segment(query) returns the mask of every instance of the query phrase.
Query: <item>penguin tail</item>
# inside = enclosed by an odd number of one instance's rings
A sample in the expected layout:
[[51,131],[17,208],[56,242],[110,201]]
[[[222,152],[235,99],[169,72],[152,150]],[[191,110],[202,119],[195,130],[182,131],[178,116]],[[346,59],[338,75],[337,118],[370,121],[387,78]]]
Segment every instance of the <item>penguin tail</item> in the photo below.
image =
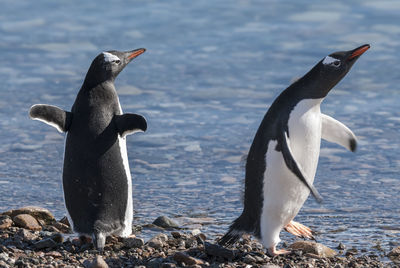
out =
[[235,220],[229,228],[228,232],[222,237],[217,241],[219,245],[224,246],[230,246],[232,245],[240,239],[245,232],[241,227],[240,220],[240,216],[239,218]]

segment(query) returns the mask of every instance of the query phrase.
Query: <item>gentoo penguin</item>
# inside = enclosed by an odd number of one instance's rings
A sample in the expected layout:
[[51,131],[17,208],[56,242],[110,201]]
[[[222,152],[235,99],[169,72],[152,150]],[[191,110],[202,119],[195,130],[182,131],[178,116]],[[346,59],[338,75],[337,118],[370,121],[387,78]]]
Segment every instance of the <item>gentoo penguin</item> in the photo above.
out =
[[311,230],[302,224],[292,221],[311,192],[318,201],[323,200],[313,186],[319,155],[321,138],[338,144],[353,152],[356,148],[356,138],[352,131],[340,122],[329,116],[321,113],[320,105],[329,92],[347,73],[356,61],[370,46],[364,45],[353,50],[337,52],[325,57],[319,62],[305,75],[291,85],[280,94],[270,107],[263,119],[256,134],[248,154],[246,165],[244,207],[242,214],[233,222],[228,231],[218,242],[222,245],[231,245],[244,233],[251,233],[260,240],[270,255],[284,254],[290,251],[275,249],[280,240],[279,235],[283,228],[294,235],[312,238]]
[[94,246],[101,251],[104,247],[106,236],[114,234],[125,237],[131,235],[133,214],[131,176],[127,156],[126,135],[139,131],[145,131],[148,126],[143,116],[129,113],[123,114],[114,84],[115,79],[128,63],[146,50],[142,48],[127,52],[109,51],[99,54],[93,61],[87,73],[84,81],[70,112],[66,111],[54,106],[39,104],[32,106],[30,110],[30,118],[42,121],[54,127],[61,132],[67,132],[65,147],[63,174],[63,187],[65,203],[69,220],[74,231],[79,234],[92,236]]

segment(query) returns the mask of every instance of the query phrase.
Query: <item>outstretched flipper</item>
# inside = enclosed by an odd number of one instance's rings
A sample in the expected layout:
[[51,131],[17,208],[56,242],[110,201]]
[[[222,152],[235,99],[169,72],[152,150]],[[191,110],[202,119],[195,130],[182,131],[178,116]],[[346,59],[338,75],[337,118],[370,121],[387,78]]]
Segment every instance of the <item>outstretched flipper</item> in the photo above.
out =
[[322,138],[330,142],[336,143],[340,145],[353,152],[356,150],[357,145],[357,141],[356,137],[352,131],[342,123],[331,117],[325,114],[321,114],[322,122]]
[[127,113],[128,114],[119,115],[115,115],[115,122],[118,132],[119,133],[121,137],[125,137],[127,135],[132,134],[136,132],[142,131],[146,131],[147,127],[147,123],[144,117],[140,115]]
[[29,113],[30,118],[34,120],[38,120],[56,128],[60,133],[68,131],[72,121],[72,113],[63,110],[55,106],[48,105],[42,104],[36,104],[31,107]]
[[302,182],[307,186],[317,201],[317,202],[321,203],[323,199],[322,198],[321,196],[312,184],[310,184],[303,174],[301,167],[296,160],[293,155],[290,146],[290,145],[286,130],[282,136],[282,142],[281,148],[282,146],[282,152],[284,160],[287,166],[300,180]]

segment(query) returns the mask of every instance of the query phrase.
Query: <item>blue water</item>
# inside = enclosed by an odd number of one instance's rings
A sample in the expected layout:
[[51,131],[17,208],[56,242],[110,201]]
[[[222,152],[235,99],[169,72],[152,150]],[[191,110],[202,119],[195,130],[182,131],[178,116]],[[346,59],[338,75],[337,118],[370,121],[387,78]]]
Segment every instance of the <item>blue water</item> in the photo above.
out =
[[[100,52],[113,49],[124,50],[146,47],[146,53],[137,58],[121,73],[116,82],[123,111],[143,114],[148,120],[148,132],[128,136],[128,153],[133,179],[135,219],[137,224],[151,223],[159,214],[174,217],[184,226],[199,228],[211,237],[226,230],[230,222],[240,214],[244,159],[260,122],[274,98],[295,79],[303,75],[323,57],[337,50],[348,50],[369,42],[372,47],[358,61],[343,81],[332,90],[322,105],[322,111],[345,123],[359,137],[359,150],[353,154],[334,144],[323,142],[315,184],[326,201],[321,206],[310,197],[296,219],[320,232],[319,241],[330,246],[336,246],[340,240],[347,246],[372,251],[378,241],[386,251],[399,241],[400,199],[400,114],[399,110],[400,54],[400,3],[396,1],[210,1],[64,1],[2,1],[0,20],[0,142],[0,211],[27,205],[38,205],[48,208],[59,218],[65,214],[61,184],[64,137],[53,128],[28,118],[29,107],[36,103],[49,103],[69,111],[92,59]],[[283,240],[291,241],[291,236],[283,234]]]

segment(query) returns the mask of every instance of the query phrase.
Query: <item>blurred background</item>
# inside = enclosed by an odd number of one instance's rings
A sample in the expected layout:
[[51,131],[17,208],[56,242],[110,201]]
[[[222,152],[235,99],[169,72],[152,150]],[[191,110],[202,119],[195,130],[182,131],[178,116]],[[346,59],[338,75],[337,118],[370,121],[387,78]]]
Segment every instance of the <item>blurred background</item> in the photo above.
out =
[[[326,55],[339,50],[350,50],[369,42],[371,48],[358,61],[350,72],[331,92],[322,105],[322,111],[348,125],[359,138],[358,151],[354,154],[334,144],[323,142],[315,185],[326,201],[319,205],[311,196],[296,219],[320,233],[317,240],[329,246],[335,246],[340,242],[370,252],[379,243],[385,251],[399,242],[400,142],[399,84],[400,80],[400,2],[394,0],[310,1],[93,1],[17,1],[3,0],[0,18],[0,211],[27,205],[41,206],[50,209],[58,219],[65,214],[61,181],[65,135],[46,125],[29,119],[28,110],[32,104],[46,103],[70,110],[92,59],[104,50],[128,50],[143,47],[148,50],[131,63],[117,78],[116,85],[123,111],[142,114],[148,119],[148,132],[127,137],[129,159],[133,181],[135,224],[151,223],[158,215],[170,216],[188,228],[199,228],[211,238],[226,231],[230,222],[241,213],[245,157],[259,124],[273,99],[295,79],[302,76]],[[146,238],[153,232],[145,229],[141,235]],[[287,241],[294,238],[282,232],[282,238]]]

